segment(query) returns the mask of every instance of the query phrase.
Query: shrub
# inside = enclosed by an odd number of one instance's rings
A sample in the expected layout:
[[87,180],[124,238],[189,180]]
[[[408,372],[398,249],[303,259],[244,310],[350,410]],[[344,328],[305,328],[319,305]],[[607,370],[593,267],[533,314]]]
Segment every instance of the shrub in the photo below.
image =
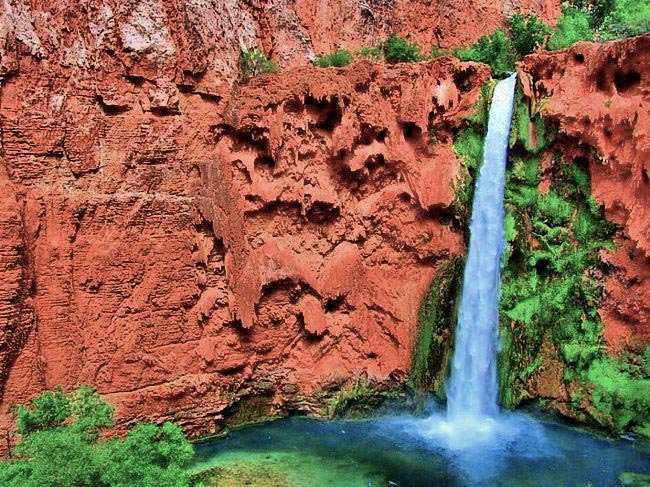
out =
[[608,39],[640,35],[650,32],[650,0],[616,0],[613,6],[606,14],[603,18],[601,27],[602,37]]
[[242,69],[246,76],[256,76],[263,73],[275,73],[279,71],[278,65],[273,61],[268,59],[266,55],[257,48],[243,48],[241,52],[241,63]]
[[509,40],[506,34],[502,29],[498,29],[491,35],[482,36],[473,44],[470,47],[457,49],[452,52],[462,61],[470,61],[486,63],[491,66],[494,76],[501,77],[514,70],[514,58]]
[[326,55],[317,56],[314,63],[317,67],[325,68],[332,67],[343,67],[349,65],[353,60],[353,56],[348,50],[340,49]]
[[420,53],[420,47],[417,43],[412,43],[394,34],[392,34],[382,45],[384,54],[386,59],[389,63],[412,62],[417,62],[423,60],[423,56]]
[[381,59],[382,55],[382,51],[380,47],[374,46],[369,47],[364,47],[360,48],[357,52],[358,55],[367,59],[373,60],[377,60]]
[[512,47],[519,57],[522,57],[533,52],[538,48],[544,46],[546,37],[552,32],[550,28],[534,14],[527,16],[517,12],[510,20],[510,31]]
[[114,425],[112,417],[114,408],[108,404],[90,387],[83,386],[68,394],[61,389],[46,392],[33,400],[31,406],[19,406],[16,410],[16,431],[22,438],[12,451],[9,460],[0,461],[0,485],[11,487],[189,487],[190,480],[187,468],[194,454],[192,445],[186,440],[180,428],[168,422],[160,426],[150,424],[137,424],[128,434],[126,438],[103,441],[98,441],[100,430]]
[[440,46],[433,45],[430,52],[429,58],[431,59],[435,59],[440,57],[449,55],[450,54],[449,50],[438,47]]
[[591,25],[591,18],[587,12],[570,6],[564,6],[562,9],[562,15],[559,20],[556,28],[548,42],[548,49],[553,50],[566,48],[579,41],[593,40],[594,31]]

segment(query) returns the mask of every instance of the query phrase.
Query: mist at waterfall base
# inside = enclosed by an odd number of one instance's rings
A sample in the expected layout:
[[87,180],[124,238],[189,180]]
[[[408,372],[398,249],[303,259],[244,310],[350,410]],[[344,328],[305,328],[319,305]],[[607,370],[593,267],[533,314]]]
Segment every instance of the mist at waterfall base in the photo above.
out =
[[527,414],[500,411],[497,402],[497,375],[496,371],[499,276],[503,246],[503,195],[509,136],[516,79],[513,75],[496,86],[492,102],[481,170],[475,189],[470,230],[470,244],[465,270],[451,374],[448,384],[446,410],[432,401],[428,414],[422,417],[391,414],[377,419],[327,422],[300,418],[294,418],[235,431],[223,439],[197,445],[198,454],[203,459],[196,469],[214,468],[219,471],[218,486],[224,487],[240,485],[275,486],[423,487],[437,485],[452,486],[614,486],[623,471],[646,471],[650,469],[650,453],[637,443],[615,440],[553,422],[541,421]]

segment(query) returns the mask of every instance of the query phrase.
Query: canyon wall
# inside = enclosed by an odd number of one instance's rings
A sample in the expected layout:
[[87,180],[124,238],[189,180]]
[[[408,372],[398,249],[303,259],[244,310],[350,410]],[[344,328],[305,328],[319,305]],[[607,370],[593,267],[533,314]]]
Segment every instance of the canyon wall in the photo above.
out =
[[[260,44],[285,66],[307,64],[310,51],[371,43],[390,31],[415,32],[422,42],[455,32],[448,42],[472,41],[471,29],[458,30],[458,17],[439,14],[422,26],[408,2],[345,3],[151,2],[4,2],[0,25],[1,227],[0,277],[0,403],[4,432],[11,430],[10,404],[27,401],[45,389],[91,384],[117,406],[119,421],[173,419],[191,433],[214,431],[226,415],[236,421],[294,411],[321,413],[340,389],[368,382],[402,381],[409,368],[419,305],[438,266],[465,250],[462,227],[453,213],[454,186],[465,170],[451,148],[454,136],[472,113],[489,68],[445,58],[414,65],[389,66],[359,62],[342,71],[301,67],[244,81],[237,65],[241,47]],[[466,25],[504,23],[503,5],[492,2],[476,11],[467,3]],[[352,20],[336,12],[352,12]]]
[[[402,383],[410,368],[420,304],[436,272],[465,254],[463,223],[452,202],[466,169],[451,148],[455,136],[469,122],[489,74],[488,67],[444,58],[419,64],[390,66],[359,61],[344,69],[320,70],[307,66],[316,53],[375,44],[392,32],[409,36],[424,46],[456,47],[500,27],[515,10],[536,11],[552,23],[558,15],[558,1],[443,2],[372,1],[132,1],[116,2],[7,0],[0,7],[0,277],[0,406],[4,431],[11,429],[10,404],[28,400],[45,389],[89,383],[117,405],[119,421],[173,419],[193,434],[217,430],[225,419],[239,421],[296,411],[322,413],[341,390],[360,384]],[[532,55],[519,68],[528,102],[560,130],[557,141],[567,158],[588,161],[593,196],[606,207],[606,217],[620,225],[615,249],[602,252],[610,267],[600,311],[609,352],[640,351],[649,338],[650,238],[648,224],[648,37],[604,45],[580,44],[570,51]],[[280,73],[244,80],[238,66],[241,48],[258,45],[285,69]],[[550,365],[537,395],[561,397],[563,385]]]
[[613,268],[607,279],[600,315],[604,325],[604,336],[610,351],[614,353],[629,348],[638,350],[650,341],[650,63],[650,36],[643,36],[627,40],[605,44],[579,43],[571,49],[556,53],[541,53],[528,57],[521,67],[528,94],[535,103],[544,105],[540,109],[543,120],[556,125],[563,140],[563,151],[569,159],[581,158],[588,161],[592,193],[596,200],[605,207],[605,218],[621,227],[614,240],[617,248],[603,252],[603,259]]

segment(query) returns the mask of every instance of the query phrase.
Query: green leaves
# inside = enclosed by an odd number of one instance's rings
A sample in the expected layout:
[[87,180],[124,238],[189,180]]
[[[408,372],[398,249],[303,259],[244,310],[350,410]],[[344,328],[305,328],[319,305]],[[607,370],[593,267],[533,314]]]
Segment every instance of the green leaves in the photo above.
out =
[[453,51],[453,54],[462,61],[482,62],[491,66],[494,76],[499,77],[504,77],[514,70],[514,66],[515,58],[510,43],[509,39],[503,29],[499,29],[490,35],[485,35],[478,39],[472,46],[465,48],[460,48]]
[[392,34],[387,40],[383,42],[382,46],[384,53],[387,62],[392,63],[408,62],[410,63],[424,60],[424,56],[421,55],[419,45],[411,42],[396,35]]
[[326,55],[317,56],[314,63],[317,67],[325,68],[332,67],[343,67],[349,65],[353,60],[353,56],[348,50],[340,49]]
[[591,18],[588,12],[569,6],[562,6],[562,15],[559,20],[556,28],[548,42],[548,49],[555,50],[567,48],[579,41],[588,41],[592,40],[595,32],[591,25]]
[[192,445],[186,440],[180,428],[168,422],[160,426],[152,424],[138,424],[130,431],[125,439],[116,439],[100,442],[97,437],[102,429],[114,425],[112,418],[114,408],[105,402],[91,387],[81,386],[76,391],[67,393],[60,388],[46,392],[33,400],[30,406],[18,406],[16,431],[22,436],[20,443],[13,450],[11,460],[0,462],[0,486],[17,487],[181,487],[190,485],[189,474],[186,468],[192,460],[194,453]]
[[539,48],[544,46],[546,38],[552,31],[536,14],[526,16],[518,12],[514,14],[509,23],[511,40],[512,40],[512,47],[519,58],[531,53]]
[[256,76],[265,73],[275,73],[279,71],[278,65],[273,61],[268,59],[266,55],[263,52],[256,48],[243,48],[241,52],[241,66],[244,73],[247,77]]

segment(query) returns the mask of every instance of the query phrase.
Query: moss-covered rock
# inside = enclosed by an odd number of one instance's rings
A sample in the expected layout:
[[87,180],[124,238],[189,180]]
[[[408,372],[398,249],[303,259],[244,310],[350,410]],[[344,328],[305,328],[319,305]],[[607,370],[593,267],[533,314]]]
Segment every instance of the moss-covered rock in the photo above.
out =
[[444,383],[449,371],[449,365],[453,348],[453,338],[457,315],[457,307],[462,285],[462,278],[465,259],[461,256],[455,256],[440,267],[423,301],[419,311],[419,332],[413,356],[412,370],[409,381],[414,389],[434,393],[440,398],[444,397]]
[[[584,162],[563,160],[565,139],[553,141],[554,129],[546,127],[540,114],[531,115],[522,94],[518,92],[512,142],[513,154],[507,172],[505,199],[506,214],[505,231],[507,246],[504,255],[502,278],[499,370],[501,401],[504,406],[512,407],[529,398],[546,397],[565,414],[580,418],[588,418],[619,433],[628,430],[650,436],[650,348],[641,354],[629,352],[617,357],[608,356],[604,349],[602,325],[598,309],[609,268],[601,259],[601,253],[612,246],[617,227],[605,219],[601,208],[591,195],[589,174]],[[557,362],[563,367],[562,378],[557,377]]]

